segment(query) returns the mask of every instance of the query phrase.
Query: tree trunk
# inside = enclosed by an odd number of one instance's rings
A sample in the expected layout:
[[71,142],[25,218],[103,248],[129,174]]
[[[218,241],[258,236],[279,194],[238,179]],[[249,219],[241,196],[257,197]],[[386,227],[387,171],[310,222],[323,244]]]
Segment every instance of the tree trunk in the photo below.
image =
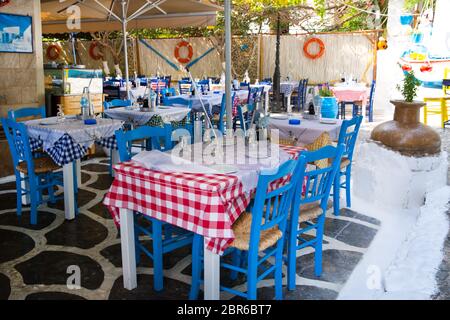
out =
[[276,49],[275,64],[275,68],[273,78],[274,105],[274,109],[278,111],[281,107],[280,84],[281,77],[280,70],[280,52],[281,30],[281,25],[280,16],[279,12],[277,16],[276,33]]

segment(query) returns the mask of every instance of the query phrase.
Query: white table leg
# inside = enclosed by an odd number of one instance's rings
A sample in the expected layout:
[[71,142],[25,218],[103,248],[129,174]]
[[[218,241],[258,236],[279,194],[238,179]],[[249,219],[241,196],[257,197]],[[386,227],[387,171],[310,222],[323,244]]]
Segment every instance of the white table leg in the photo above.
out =
[[206,248],[206,242],[205,240],[204,249],[204,296],[205,300],[220,300],[220,256],[212,252]]
[[81,184],[81,159],[77,159],[76,162],[76,174],[77,182],[77,186],[80,186]]
[[292,113],[291,98],[291,94],[290,94],[286,96],[287,102],[287,111],[288,113]]
[[135,250],[134,220],[133,213],[131,210],[125,209],[120,209],[120,223],[121,241],[122,261],[124,288],[131,290],[137,287],[136,263]]
[[264,92],[265,100],[265,107],[266,115],[269,111],[269,109],[270,101],[269,92],[267,91]]
[[67,220],[71,220],[75,218],[75,202],[74,195],[75,197],[74,182],[74,162],[69,163],[63,166],[64,193],[64,201],[65,217]]
[[[22,204],[25,205],[29,205],[30,203],[30,197],[28,193],[24,195],[22,195]],[[28,180],[22,180],[21,183],[21,188],[24,189],[29,190],[29,184]],[[22,173],[20,173],[21,178],[23,179],[26,176]]]
[[[111,160],[113,167],[116,163],[117,165],[120,161],[120,158],[119,153],[117,149],[113,149],[111,152]],[[112,170],[112,175],[114,178],[114,170]]]

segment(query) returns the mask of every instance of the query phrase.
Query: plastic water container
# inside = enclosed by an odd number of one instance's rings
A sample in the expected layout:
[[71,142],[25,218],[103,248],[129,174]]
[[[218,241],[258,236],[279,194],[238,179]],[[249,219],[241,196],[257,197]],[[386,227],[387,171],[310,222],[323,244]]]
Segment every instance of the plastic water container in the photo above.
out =
[[338,112],[338,107],[337,102],[335,97],[322,97],[321,100],[321,114],[322,118],[337,118]]

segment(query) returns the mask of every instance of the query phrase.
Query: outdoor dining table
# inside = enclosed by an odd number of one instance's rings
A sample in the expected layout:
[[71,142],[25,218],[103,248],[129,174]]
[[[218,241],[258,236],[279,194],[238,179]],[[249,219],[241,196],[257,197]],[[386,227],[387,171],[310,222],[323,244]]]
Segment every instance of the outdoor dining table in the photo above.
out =
[[49,155],[56,164],[63,167],[65,217],[69,220],[74,219],[76,210],[75,205],[75,189],[74,174],[78,182],[81,178],[81,173],[80,164],[81,160],[86,154],[90,146],[95,143],[110,149],[117,149],[117,145],[114,132],[122,127],[123,122],[111,119],[96,119],[97,123],[93,125],[87,125],[81,120],[74,116],[60,120],[56,117],[41,119],[30,120],[25,122],[30,140],[30,145],[32,150],[37,150],[41,148]]
[[282,95],[283,93],[286,98],[287,102],[286,101],[287,108],[287,112],[290,113],[292,112],[291,99],[292,94],[298,87],[299,83],[295,81],[283,81],[281,82],[280,83],[280,92]]
[[342,126],[342,120],[336,119],[335,123],[321,122],[320,120],[300,119],[301,121],[300,125],[289,124],[289,119],[286,115],[286,119],[269,118],[268,129],[270,130],[275,129],[279,130],[279,137],[285,139],[292,137],[297,138],[299,143],[304,144],[309,144],[313,142],[324,132],[328,132],[330,136],[331,140],[336,141],[338,140],[341,124]]
[[[222,91],[217,91],[215,92],[210,92],[206,94],[201,94],[200,97],[183,94],[184,95],[179,95],[168,97],[167,98],[168,101],[176,101],[173,106],[188,106],[191,102],[192,106],[192,110],[195,112],[203,112],[201,101],[202,101],[208,112],[211,113],[212,107],[221,105],[224,92]],[[245,102],[248,97],[248,90],[238,90],[233,92],[235,92],[240,102]]]
[[368,88],[363,84],[337,84],[331,88],[332,91],[338,102],[361,102],[363,107],[365,107],[369,93]]
[[171,124],[171,122],[179,122],[186,118],[187,114],[191,111],[186,107],[164,106],[157,106],[154,111],[140,109],[139,107],[128,107],[110,108],[104,112],[106,116],[110,118],[124,121],[133,125],[134,126],[140,126],[145,125],[155,116],[159,116],[164,124]]
[[[105,204],[112,215],[115,222],[120,226],[124,288],[131,290],[137,287],[134,226],[133,212],[138,212],[204,236],[204,282],[205,300],[219,299],[220,289],[220,256],[234,239],[232,225],[236,220],[246,209],[251,199],[251,193],[256,187],[259,172],[265,166],[260,162],[249,164],[233,164],[239,169],[237,173],[226,174],[197,171],[189,172],[160,171],[148,169],[143,163],[131,160],[114,166],[116,175],[112,185],[104,200]],[[278,162],[272,168],[277,167],[289,159],[298,157],[303,147],[277,146],[279,153]],[[275,187],[286,182],[287,178],[282,178]]]

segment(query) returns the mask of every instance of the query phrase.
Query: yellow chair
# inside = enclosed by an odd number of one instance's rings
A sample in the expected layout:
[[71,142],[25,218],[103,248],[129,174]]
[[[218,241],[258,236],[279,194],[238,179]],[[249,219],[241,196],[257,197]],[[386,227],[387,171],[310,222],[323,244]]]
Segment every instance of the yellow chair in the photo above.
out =
[[424,113],[424,123],[427,124],[428,117],[428,113],[435,114],[441,114],[441,122],[443,129],[449,120],[448,115],[448,110],[447,110],[450,99],[450,86],[446,80],[450,79],[450,69],[446,68],[444,72],[443,91],[443,96],[439,97],[427,97],[423,99],[426,104],[423,109]]

